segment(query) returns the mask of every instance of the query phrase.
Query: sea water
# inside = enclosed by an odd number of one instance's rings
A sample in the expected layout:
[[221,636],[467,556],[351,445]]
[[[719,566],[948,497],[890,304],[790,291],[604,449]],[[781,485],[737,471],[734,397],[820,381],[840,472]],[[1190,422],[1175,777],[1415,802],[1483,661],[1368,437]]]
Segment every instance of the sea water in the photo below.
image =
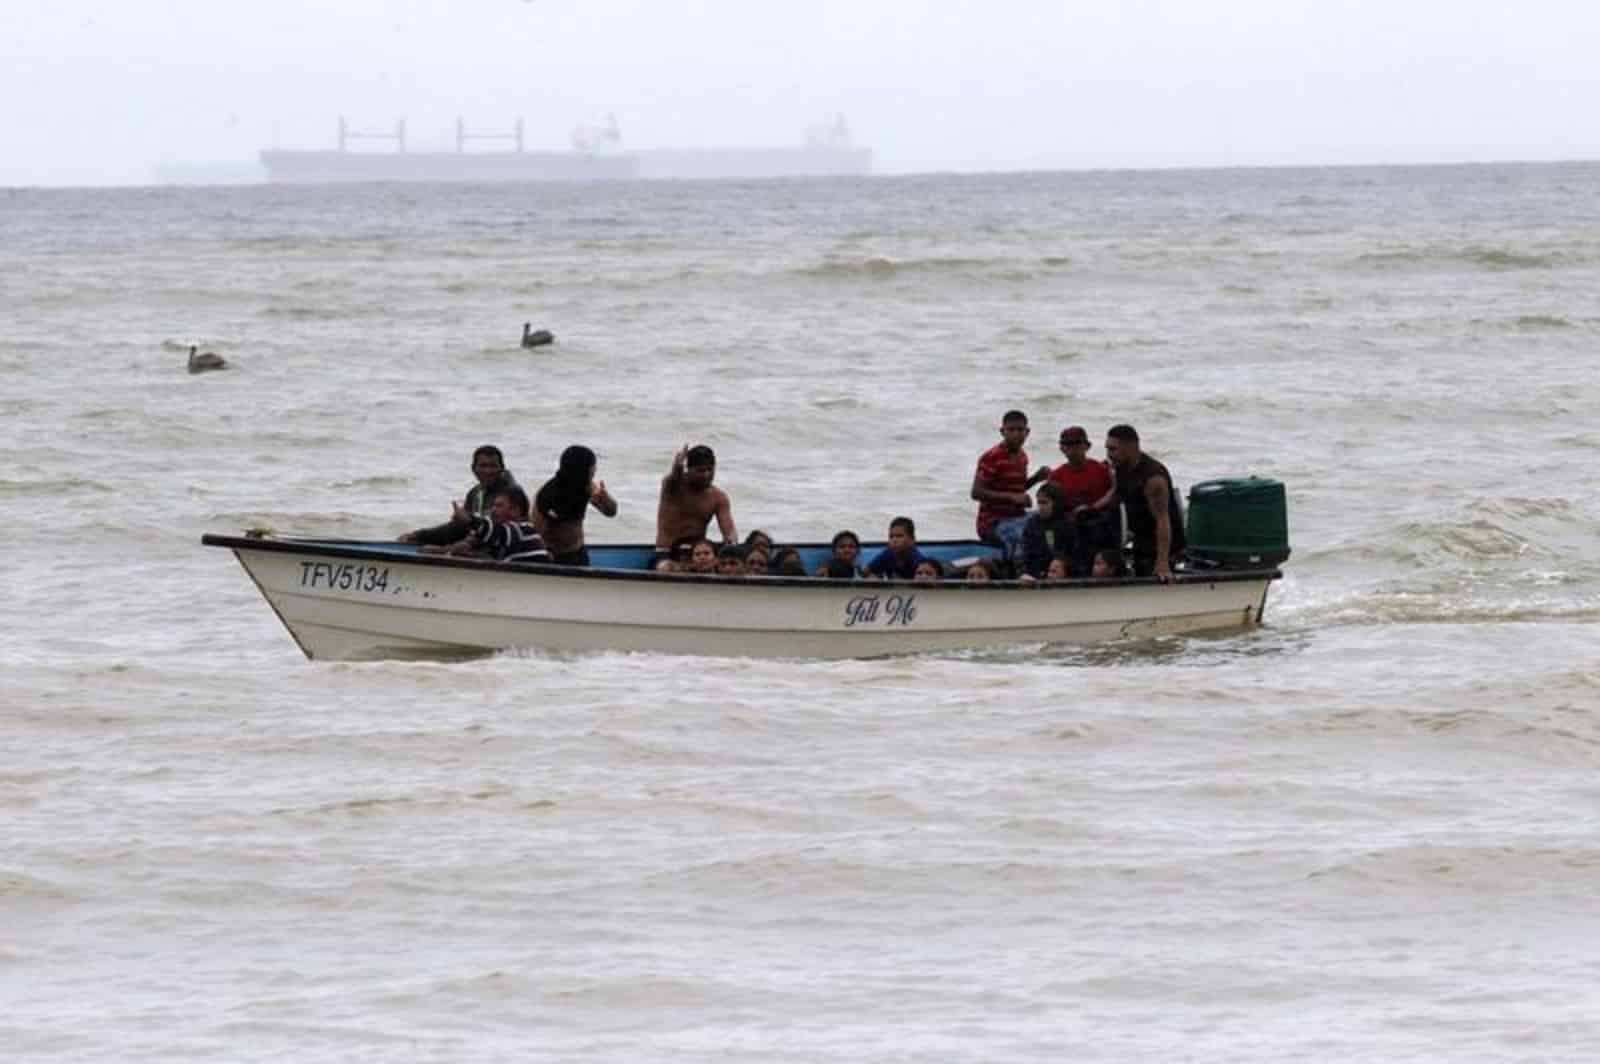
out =
[[[7,1060],[1574,1061],[1600,1047],[1600,418],[1600,165],[916,177],[781,182],[0,191],[0,1045]],[[712,444],[739,528],[807,541],[912,515],[925,539],[970,535],[972,468],[1011,406],[1032,417],[1034,464],[1055,461],[1059,428],[1133,423],[1180,483],[1256,473],[1288,484],[1293,554],[1259,631],[1219,636],[837,663],[515,653],[464,663],[307,663],[229,554],[198,545],[207,530],[379,538],[446,518],[478,443],[499,443],[520,481],[536,488],[571,442],[592,446],[621,514],[588,521],[592,541],[649,540],[659,479],[683,442]],[[229,359],[225,373],[185,373],[190,343]],[[557,334],[549,348],[519,349],[523,321]]]

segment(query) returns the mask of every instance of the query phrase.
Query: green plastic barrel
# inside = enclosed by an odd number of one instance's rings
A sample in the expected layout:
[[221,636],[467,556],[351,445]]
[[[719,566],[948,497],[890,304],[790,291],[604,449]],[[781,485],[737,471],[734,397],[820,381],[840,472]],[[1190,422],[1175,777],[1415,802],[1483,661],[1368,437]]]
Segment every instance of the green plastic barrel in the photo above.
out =
[[1286,497],[1283,483],[1267,478],[1250,477],[1206,481],[1193,486],[1189,492],[1186,531],[1189,555],[1196,560],[1225,568],[1277,567],[1289,557]]

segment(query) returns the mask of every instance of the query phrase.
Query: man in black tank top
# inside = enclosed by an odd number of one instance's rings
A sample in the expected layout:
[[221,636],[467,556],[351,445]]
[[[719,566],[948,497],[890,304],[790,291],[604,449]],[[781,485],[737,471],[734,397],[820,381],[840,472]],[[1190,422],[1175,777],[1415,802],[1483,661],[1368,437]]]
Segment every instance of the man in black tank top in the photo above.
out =
[[1171,562],[1180,556],[1186,545],[1182,507],[1170,474],[1164,465],[1141,450],[1138,433],[1133,427],[1122,423],[1109,429],[1105,452],[1116,468],[1116,492],[1126,510],[1128,534],[1132,536],[1135,572],[1139,575],[1152,575],[1164,583],[1172,581]]

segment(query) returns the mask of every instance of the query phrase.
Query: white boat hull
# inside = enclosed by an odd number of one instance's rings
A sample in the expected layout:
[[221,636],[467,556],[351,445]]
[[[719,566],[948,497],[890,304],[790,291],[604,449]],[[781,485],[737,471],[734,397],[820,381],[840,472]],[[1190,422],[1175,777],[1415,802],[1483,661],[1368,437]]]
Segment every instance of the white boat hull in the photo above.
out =
[[206,536],[206,544],[230,547],[305,654],[315,660],[343,660],[464,656],[517,648],[561,652],[632,651],[721,656],[842,659],[1036,643],[1075,643],[1245,628],[1259,623],[1274,570],[1185,577],[1171,586],[1138,580],[1024,586],[861,582],[796,579],[685,577],[618,570],[494,565],[315,542]]

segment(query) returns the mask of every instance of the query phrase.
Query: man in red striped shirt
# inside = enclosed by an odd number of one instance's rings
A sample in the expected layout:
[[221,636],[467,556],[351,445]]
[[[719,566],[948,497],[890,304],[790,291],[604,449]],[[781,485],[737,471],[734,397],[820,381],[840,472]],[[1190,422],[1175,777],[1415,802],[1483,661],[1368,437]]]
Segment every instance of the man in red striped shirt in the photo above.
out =
[[977,536],[984,542],[1004,548],[1008,558],[1015,553],[1032,499],[1027,492],[1034,483],[1049,474],[1043,469],[1030,476],[1027,453],[1022,449],[1029,431],[1027,416],[1017,409],[1004,413],[1000,427],[1002,441],[980,455],[971,489],[971,498],[979,503],[976,526]]

